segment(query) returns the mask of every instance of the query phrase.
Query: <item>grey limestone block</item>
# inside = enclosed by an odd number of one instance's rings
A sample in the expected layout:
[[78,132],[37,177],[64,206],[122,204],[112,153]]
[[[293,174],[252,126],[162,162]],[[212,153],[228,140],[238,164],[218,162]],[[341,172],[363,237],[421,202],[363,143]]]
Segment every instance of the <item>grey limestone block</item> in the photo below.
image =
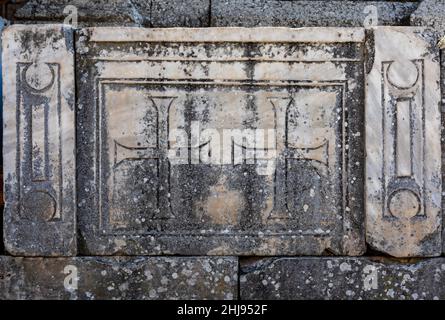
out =
[[[319,26],[340,27],[361,27],[368,23],[376,23],[376,25],[409,25],[410,14],[418,7],[419,3],[412,1],[397,2],[377,1],[288,1],[266,0],[213,0],[211,7],[211,25],[216,27],[231,26],[253,27],[262,26],[303,27]],[[373,19],[376,15],[379,19]]]
[[14,25],[5,29],[2,34],[3,88],[3,161],[5,193],[4,228],[4,238],[6,250],[13,255],[52,256],[75,255],[77,251],[76,244],[75,140],[74,106],[75,102],[74,83],[74,57],[73,34],[71,28],[58,25],[35,26]]
[[4,223],[6,248],[13,255],[73,255],[77,252],[88,255],[324,255],[362,255],[365,251],[365,239],[373,249],[398,257],[438,256],[441,252],[441,218],[440,72],[439,49],[433,32],[424,27],[322,28],[159,28],[97,27],[76,30],[74,46],[72,29],[58,25],[15,25],[3,33],[3,64],[4,101],[6,210]]
[[113,0],[97,0],[93,1],[79,0],[72,1],[68,0],[57,0],[53,1],[45,0],[30,0],[22,8],[18,9],[14,17],[18,22],[45,23],[63,23],[66,16],[68,16],[68,9],[65,14],[64,10],[66,6],[71,5],[77,9],[78,17],[78,22],[87,21],[100,24],[103,23],[126,24],[136,24],[137,22],[134,16],[134,8],[131,1]]
[[0,256],[0,299],[41,300],[65,300],[69,299],[90,300],[102,300],[129,299],[133,300],[180,299],[225,299],[229,300],[237,298],[238,261],[235,257],[88,257],[62,258],[28,258],[4,256]]
[[79,26],[133,26],[156,27],[209,27],[209,20],[210,0],[96,0],[92,1],[88,0],[31,0],[16,12],[15,17],[18,23],[46,23],[50,22],[63,23],[68,14],[75,12],[68,8],[65,12],[65,7],[69,5],[74,7],[78,15],[77,21]]
[[427,26],[437,31],[442,37],[445,36],[445,2],[441,0],[423,0],[420,4],[416,11],[413,12],[410,19],[411,25],[418,26]]
[[261,259],[254,261],[241,261],[240,274],[240,299],[262,299],[349,300],[371,299],[376,300],[432,300],[445,299],[445,258],[432,258],[421,260],[408,260],[401,262],[378,257],[364,258],[310,257],[300,257],[298,258],[279,258]]

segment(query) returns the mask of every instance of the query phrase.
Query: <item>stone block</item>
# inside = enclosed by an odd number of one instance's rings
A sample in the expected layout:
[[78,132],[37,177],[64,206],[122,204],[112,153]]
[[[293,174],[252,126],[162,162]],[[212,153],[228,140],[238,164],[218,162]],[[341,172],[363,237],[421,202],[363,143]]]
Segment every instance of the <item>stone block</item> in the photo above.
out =
[[75,151],[75,134],[74,111],[75,98],[74,85],[74,51],[72,30],[58,25],[34,26],[13,25],[5,29],[2,34],[3,54],[3,117],[4,141],[3,148],[5,195],[4,228],[5,247],[12,255],[37,256],[74,255],[76,251],[76,240]]
[[407,261],[403,263],[377,257],[369,258],[301,257],[299,258],[278,258],[262,259],[251,262],[241,262],[240,275],[240,299],[245,300],[257,299],[272,300],[278,299],[285,300],[380,300],[432,300],[445,299],[445,259],[441,258]]
[[156,27],[209,27],[209,20],[210,0],[115,0],[98,0],[94,1],[82,0],[31,0],[25,4],[25,6],[17,11],[15,18],[22,23],[37,22],[45,23],[52,22],[63,23],[69,12],[64,12],[65,7],[69,5],[73,6],[77,9],[79,26],[133,26]]
[[237,299],[238,258],[226,257],[87,257],[63,258],[24,258],[0,256],[0,299],[41,300],[77,299],[82,300],[108,300],[123,299],[127,300],[208,299]]
[[156,254],[221,255],[318,255],[328,252],[347,255],[361,255],[365,250],[363,225],[364,101],[364,30],[359,28],[279,29],[273,28],[161,29],[109,28],[82,29],[77,36],[77,85],[78,91],[77,136],[80,250],[83,254],[104,255],[112,254],[151,255]]
[[374,50],[373,67],[367,75],[366,126],[366,220],[367,242],[375,249],[397,257],[426,256],[437,256],[441,254],[441,189],[441,148],[440,67],[439,52],[433,33],[427,29],[419,27],[404,28],[390,27],[376,27],[374,31]]
[[[1,168],[0,185],[0,221],[3,221],[3,206],[4,202],[3,187],[3,169],[2,170]],[[0,225],[0,255],[3,254],[4,250],[3,239],[3,226],[1,222]],[[7,21],[0,17],[0,57],[1,55],[1,34],[4,28],[8,23]],[[3,99],[0,99],[0,122],[3,123],[2,114],[3,114],[2,109],[3,111]],[[3,137],[3,126],[1,126],[0,129],[0,136]],[[2,167],[3,168],[3,158],[1,155],[0,159],[1,157],[0,163]],[[0,86],[0,96],[3,96],[2,92],[3,90],[2,86]],[[3,140],[2,139],[0,144],[2,149],[3,144]],[[1,64],[2,62],[0,58],[0,60],[0,71],[1,69]],[[1,72],[0,74],[0,81],[1,79]]]
[[145,22],[149,23],[149,9],[151,1],[142,2],[135,5],[132,1],[114,0],[97,0],[93,1],[81,0],[30,0],[21,8],[16,11],[14,18],[21,23],[63,23],[70,12],[64,12],[65,7],[69,5],[74,6],[77,10],[79,25],[127,25],[138,26]]
[[410,14],[420,5],[414,1],[335,1],[290,1],[268,0],[212,0],[211,11],[211,25],[217,27],[235,26],[246,27],[269,26],[298,27],[311,27],[315,26],[326,27],[362,27],[369,23],[377,25],[409,25]]

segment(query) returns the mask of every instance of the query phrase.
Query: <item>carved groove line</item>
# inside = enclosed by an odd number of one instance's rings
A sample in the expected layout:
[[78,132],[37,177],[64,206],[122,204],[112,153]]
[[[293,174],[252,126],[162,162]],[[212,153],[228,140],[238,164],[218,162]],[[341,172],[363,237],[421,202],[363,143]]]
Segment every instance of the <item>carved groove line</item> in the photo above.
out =
[[[425,133],[424,100],[424,61],[420,59],[407,61],[411,66],[411,74],[401,79],[392,79],[395,67],[392,66],[396,64],[400,71],[402,63],[394,61],[382,61],[382,118],[383,140],[383,161],[382,172],[383,196],[382,207],[383,216],[387,218],[417,217],[426,216],[425,208],[426,198],[424,191],[425,185],[424,162],[425,158],[424,137]],[[391,163],[386,162],[388,144],[391,143],[392,151],[391,155],[395,167],[390,167]],[[387,118],[389,114],[392,119],[393,127],[392,142],[386,141],[385,137],[389,132],[391,123]],[[420,148],[421,163],[415,168],[415,152]],[[421,139],[414,137],[417,130],[421,130]],[[422,182],[423,186],[419,187],[418,180]],[[402,203],[406,207],[399,208]]]
[[[18,185],[20,190],[18,194],[19,216],[24,219],[33,220],[57,221],[62,219],[62,169],[61,104],[60,81],[60,65],[56,63],[47,63],[36,65],[30,62],[17,62],[17,160]],[[31,67],[41,67],[45,65],[49,72],[49,79],[38,79],[42,81],[47,80],[43,85],[39,82],[31,83],[29,77],[41,77],[41,74],[35,74],[36,70],[31,71]],[[57,141],[50,141],[50,133],[56,131],[58,135]],[[57,145],[57,152],[49,151],[51,144]],[[51,157],[58,157],[53,165],[59,168],[55,169],[51,163]],[[56,122],[49,123],[50,119]]]

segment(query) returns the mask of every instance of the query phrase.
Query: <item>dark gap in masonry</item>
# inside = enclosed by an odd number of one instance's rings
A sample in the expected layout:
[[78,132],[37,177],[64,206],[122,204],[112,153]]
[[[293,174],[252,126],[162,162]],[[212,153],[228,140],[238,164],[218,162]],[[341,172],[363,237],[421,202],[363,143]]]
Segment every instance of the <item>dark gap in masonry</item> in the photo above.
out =
[[389,254],[377,250],[368,244],[366,244],[366,252],[362,255],[365,257],[376,257],[389,258],[393,258],[392,256],[388,255]]
[[[4,246],[3,227],[3,222],[4,200],[4,194],[3,173],[3,116],[2,118],[3,113],[2,96],[3,98],[2,91],[2,86],[0,85],[0,256],[5,254]],[[0,82],[2,84],[2,76],[0,71]],[[1,59],[0,61],[0,70],[2,69]],[[1,46],[1,40],[0,43]],[[0,52],[1,54],[1,49]]]

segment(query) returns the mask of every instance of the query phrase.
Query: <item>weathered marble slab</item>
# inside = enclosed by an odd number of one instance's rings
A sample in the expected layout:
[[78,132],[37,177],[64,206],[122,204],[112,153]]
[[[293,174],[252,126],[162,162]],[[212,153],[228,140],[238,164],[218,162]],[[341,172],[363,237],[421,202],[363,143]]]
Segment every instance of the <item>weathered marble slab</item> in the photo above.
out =
[[348,255],[358,255],[364,252],[363,208],[364,116],[364,30],[357,28],[319,28],[297,29],[275,28],[154,29],[120,28],[93,28],[80,30],[76,39],[78,104],[77,114],[79,227],[82,254],[162,254],[317,255],[326,252]]
[[72,30],[57,25],[33,26],[14,25],[4,30],[2,35],[3,51],[3,114],[4,124],[3,149],[5,192],[4,229],[5,247],[11,254],[47,256],[74,255],[76,251],[75,222],[75,170],[74,117],[74,51]]
[[22,300],[61,299],[101,300],[124,299],[132,300],[179,299],[237,299],[238,262],[236,257],[152,257],[148,258],[140,257],[87,257],[65,258],[19,258],[0,256],[0,299],[18,299]]
[[373,30],[375,47],[373,66],[366,78],[367,82],[366,121],[366,222],[367,242],[375,249],[397,257],[424,256],[436,256],[441,254],[441,154],[440,71],[439,52],[436,38],[427,29],[419,28],[377,27]]
[[240,299],[262,299],[307,300],[311,299],[324,300],[358,300],[362,299],[409,300],[432,300],[445,299],[445,258],[433,258],[402,263],[387,259],[379,258],[368,258],[302,257],[296,258],[260,259],[254,262],[242,262],[240,272]]

